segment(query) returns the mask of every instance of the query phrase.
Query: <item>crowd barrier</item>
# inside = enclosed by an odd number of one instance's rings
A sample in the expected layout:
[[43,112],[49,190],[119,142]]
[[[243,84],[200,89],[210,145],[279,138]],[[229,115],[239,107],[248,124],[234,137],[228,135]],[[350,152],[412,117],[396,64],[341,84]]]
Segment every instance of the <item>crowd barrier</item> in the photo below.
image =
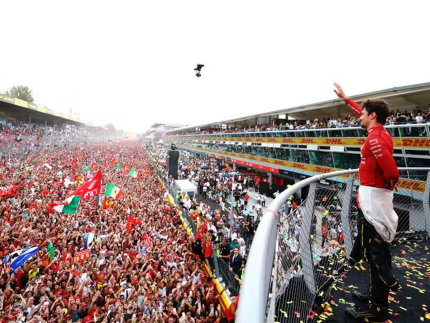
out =
[[[224,266],[220,269],[218,256],[217,252],[218,248],[218,244],[214,244],[212,247],[212,257],[214,268],[214,272],[210,272],[208,264],[205,265],[205,271],[208,276],[213,276],[217,292],[220,293],[224,288],[228,288],[221,296],[221,304],[223,311],[226,311],[230,305],[229,297],[231,296],[238,295],[239,289],[238,287],[234,288],[229,282],[230,276],[229,277],[228,267],[226,271]],[[169,202],[174,205],[178,206],[179,202],[177,198],[177,187],[168,182],[164,167],[161,166],[153,157],[150,151],[145,148],[144,149],[148,156],[153,168],[156,172],[159,180],[164,186],[168,195]],[[196,224],[193,218],[189,216],[188,212],[189,211],[182,207],[181,216],[181,220],[189,235],[195,237],[197,230]]]

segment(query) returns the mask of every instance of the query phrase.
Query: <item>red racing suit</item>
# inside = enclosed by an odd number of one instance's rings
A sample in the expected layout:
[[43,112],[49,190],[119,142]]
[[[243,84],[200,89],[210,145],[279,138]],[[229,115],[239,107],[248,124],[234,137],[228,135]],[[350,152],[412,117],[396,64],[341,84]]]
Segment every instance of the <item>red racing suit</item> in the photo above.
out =
[[[390,289],[397,290],[398,286],[397,281],[392,272],[392,267],[391,256],[388,243],[383,241],[373,225],[367,221],[363,212],[359,205],[359,210],[357,220],[359,234],[355,241],[348,261],[351,265],[365,258],[369,264],[370,278],[370,301],[374,304],[388,308],[388,297]],[[399,179],[399,173],[393,157],[393,142],[390,134],[382,125],[368,129],[368,136],[361,150],[361,160],[359,168],[360,181],[360,185],[370,187],[381,189],[388,189],[392,190]],[[350,99],[344,101],[359,118],[362,113],[362,107]],[[357,202],[360,200],[357,195]]]
[[[360,181],[360,185],[386,189],[393,189],[399,178],[399,172],[393,157],[393,143],[390,133],[382,126],[379,126],[368,129],[368,136],[361,150],[361,160],[359,168]],[[351,99],[348,99],[344,101],[359,118],[361,115],[362,107]]]

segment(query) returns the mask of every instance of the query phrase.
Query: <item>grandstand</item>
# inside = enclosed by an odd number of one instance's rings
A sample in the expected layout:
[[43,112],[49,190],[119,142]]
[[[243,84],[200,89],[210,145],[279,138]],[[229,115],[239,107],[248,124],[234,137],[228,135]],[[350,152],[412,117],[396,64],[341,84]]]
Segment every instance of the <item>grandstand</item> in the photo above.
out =
[[85,125],[86,121],[81,119],[75,118],[69,115],[51,110],[45,107],[44,107],[2,94],[0,94],[0,111],[5,113],[7,119],[12,118],[21,121],[28,122],[29,124],[34,123],[43,124],[45,127],[48,126],[67,124],[74,125]]
[[87,145],[106,140],[116,140],[117,136],[116,133],[112,133],[101,127],[92,127],[87,125],[85,120],[80,119],[61,113],[15,98],[0,93],[0,111],[5,116],[0,123],[0,128],[3,134],[0,139],[0,158],[15,156],[22,156],[30,152],[52,150],[56,147],[67,147],[72,148],[81,145]]

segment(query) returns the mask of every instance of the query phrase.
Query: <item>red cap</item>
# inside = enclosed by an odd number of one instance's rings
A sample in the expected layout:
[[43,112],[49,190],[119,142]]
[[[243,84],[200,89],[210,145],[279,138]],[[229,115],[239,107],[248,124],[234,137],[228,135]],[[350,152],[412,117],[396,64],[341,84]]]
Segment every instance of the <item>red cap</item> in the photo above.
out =
[[93,322],[93,321],[91,317],[92,316],[86,316],[84,319],[84,323]]

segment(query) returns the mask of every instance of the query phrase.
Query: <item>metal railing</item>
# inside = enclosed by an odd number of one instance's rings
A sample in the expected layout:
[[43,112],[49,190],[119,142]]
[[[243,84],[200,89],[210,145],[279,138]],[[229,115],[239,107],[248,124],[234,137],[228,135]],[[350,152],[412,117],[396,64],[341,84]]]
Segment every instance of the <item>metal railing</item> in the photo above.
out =
[[[242,279],[238,275],[230,270],[229,261],[225,261],[223,258],[219,257],[219,247],[223,241],[218,237],[212,245],[212,254],[211,261],[208,265],[222,287],[227,287],[226,295],[231,296],[237,296],[240,292],[240,288],[239,279]],[[169,183],[166,176],[164,168],[157,162],[158,158],[152,155],[149,149],[144,148],[154,169],[156,170],[157,174],[164,184],[175,205],[181,208],[181,202],[178,198],[178,187],[173,183]],[[189,229],[192,236],[196,237],[197,227],[196,220],[191,216],[189,210],[182,208],[181,213],[182,218]],[[231,204],[233,204],[233,196],[225,202],[229,203],[230,216],[232,217],[232,209]],[[207,196],[211,197],[210,192]]]
[[[313,315],[330,296],[332,286],[345,268],[345,264],[351,252],[357,232],[357,224],[358,210],[356,198],[357,184],[353,175],[359,170],[355,169],[317,175],[299,182],[282,192],[268,207],[257,229],[250,251],[241,288],[241,296],[235,322],[313,322]],[[413,172],[420,174],[412,178],[422,185],[406,194],[394,194],[393,205],[399,219],[394,241],[398,242],[408,239],[419,241],[429,238],[430,230],[430,210],[429,206],[430,186],[430,168],[398,168],[402,174]],[[283,207],[291,195],[304,188],[308,190],[307,197],[294,209]],[[330,187],[318,185],[322,179],[350,175],[344,183],[335,183]]]
[[[294,129],[263,131],[235,132],[231,132],[212,134],[201,134],[179,135],[168,134],[164,139],[179,140],[187,140],[192,139],[199,140],[230,141],[242,140],[246,138],[284,137],[289,138],[304,138],[302,137],[310,138],[314,137],[327,138],[344,138],[367,137],[367,131],[359,126],[348,126],[350,127],[330,128],[306,129]],[[393,138],[403,137],[406,138],[423,136],[424,138],[430,135],[430,122],[416,123],[401,123],[383,126],[391,133]]]

